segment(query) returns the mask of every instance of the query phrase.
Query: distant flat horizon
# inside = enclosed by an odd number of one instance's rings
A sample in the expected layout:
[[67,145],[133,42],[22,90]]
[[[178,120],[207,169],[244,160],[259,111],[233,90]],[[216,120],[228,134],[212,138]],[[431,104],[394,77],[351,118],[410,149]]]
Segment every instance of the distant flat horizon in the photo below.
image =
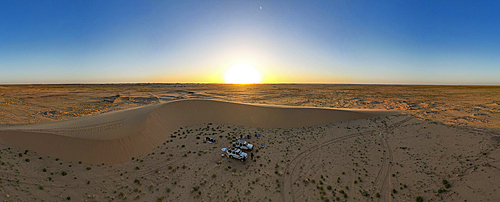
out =
[[392,86],[390,85],[399,86],[486,86],[484,87],[491,86],[500,86],[500,84],[409,84],[387,83],[285,83],[287,82],[279,83],[266,83],[244,84],[218,83],[188,83],[168,82],[162,83],[148,82],[144,83],[138,82],[140,83],[132,82],[123,82],[119,83],[0,83],[0,86],[4,86],[27,85],[123,85],[121,84],[128,85],[162,85],[160,84],[167,85],[239,85],[243,86],[248,85],[375,85],[373,86],[379,85],[383,85]]

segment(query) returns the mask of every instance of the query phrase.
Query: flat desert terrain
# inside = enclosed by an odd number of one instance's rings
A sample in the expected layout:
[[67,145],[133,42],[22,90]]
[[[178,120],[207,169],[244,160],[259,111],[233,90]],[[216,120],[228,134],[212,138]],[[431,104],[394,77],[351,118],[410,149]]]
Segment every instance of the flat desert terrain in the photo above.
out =
[[[185,84],[110,84],[102,85],[0,85],[0,199],[6,201],[267,201],[500,201],[500,87],[480,86],[403,86],[381,85],[310,85],[288,84],[249,85]],[[228,148],[237,137],[250,136],[246,141],[256,147],[252,151],[255,157],[244,162],[224,157],[221,149]],[[210,144],[203,140],[208,136],[218,141]]]

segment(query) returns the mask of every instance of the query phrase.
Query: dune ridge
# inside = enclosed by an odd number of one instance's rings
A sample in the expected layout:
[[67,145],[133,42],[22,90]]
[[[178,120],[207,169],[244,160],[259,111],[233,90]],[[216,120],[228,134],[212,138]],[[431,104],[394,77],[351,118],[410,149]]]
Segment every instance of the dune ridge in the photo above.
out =
[[357,110],[314,108],[286,107],[247,104],[213,100],[180,100],[133,109],[62,121],[14,126],[0,126],[0,141],[9,144],[50,156],[74,162],[79,161],[89,164],[115,164],[130,161],[132,157],[144,155],[170,138],[170,134],[182,127],[204,123],[214,123],[263,128],[290,128],[320,125],[335,122],[389,115],[399,113],[395,111]]

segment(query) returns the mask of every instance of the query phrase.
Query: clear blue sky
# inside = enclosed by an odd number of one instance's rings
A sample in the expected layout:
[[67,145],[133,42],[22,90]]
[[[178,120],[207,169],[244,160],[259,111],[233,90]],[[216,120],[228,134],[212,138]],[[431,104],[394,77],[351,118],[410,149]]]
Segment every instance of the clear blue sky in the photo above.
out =
[[33,1],[13,0],[0,2],[0,83],[101,83],[124,82],[221,82],[224,71],[237,63],[248,63],[260,70],[264,77],[263,82],[327,83],[478,84],[500,84],[500,1],[300,1],[258,0],[146,1]]

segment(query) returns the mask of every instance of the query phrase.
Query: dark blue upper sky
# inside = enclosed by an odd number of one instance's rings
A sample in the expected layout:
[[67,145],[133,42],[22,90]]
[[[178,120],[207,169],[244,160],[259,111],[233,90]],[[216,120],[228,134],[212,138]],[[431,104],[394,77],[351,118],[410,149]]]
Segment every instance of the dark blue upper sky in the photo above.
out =
[[0,83],[64,83],[127,82],[221,82],[223,72],[238,62],[251,64],[263,73],[264,82],[355,83],[459,84],[500,84],[500,3],[494,1],[298,1],[210,0],[206,1],[4,1],[0,3]]

